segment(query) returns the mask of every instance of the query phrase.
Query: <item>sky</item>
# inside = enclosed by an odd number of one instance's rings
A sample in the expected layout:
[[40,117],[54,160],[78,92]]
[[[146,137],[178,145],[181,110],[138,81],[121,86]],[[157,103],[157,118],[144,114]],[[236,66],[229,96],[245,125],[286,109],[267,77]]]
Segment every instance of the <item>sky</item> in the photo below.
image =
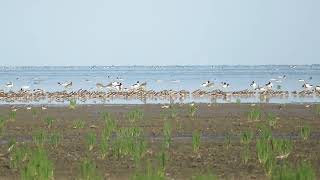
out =
[[0,0],[0,66],[63,65],[230,65],[241,64],[246,65],[269,64],[320,64],[320,0],[314,0],[90,0]]

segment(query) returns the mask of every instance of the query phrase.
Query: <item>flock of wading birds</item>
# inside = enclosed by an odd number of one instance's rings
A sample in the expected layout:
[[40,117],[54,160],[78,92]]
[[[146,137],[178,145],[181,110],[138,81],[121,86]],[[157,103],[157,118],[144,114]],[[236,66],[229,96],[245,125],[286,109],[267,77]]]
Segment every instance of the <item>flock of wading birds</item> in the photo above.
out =
[[[231,85],[225,81],[218,84],[208,81],[203,82],[200,86],[200,88],[190,93],[189,91],[185,90],[176,91],[172,90],[168,90],[156,91],[147,89],[147,82],[140,82],[138,81],[129,87],[124,87],[124,86],[120,79],[105,85],[101,83],[96,83],[97,91],[92,91],[81,89],[77,91],[66,91],[72,88],[74,82],[58,82],[57,84],[63,87],[64,91],[48,92],[42,89],[30,89],[30,86],[26,85],[22,86],[19,91],[14,91],[10,90],[14,87],[14,83],[10,82],[5,84],[5,86],[9,91],[0,90],[0,100],[5,101],[35,101],[43,99],[48,99],[52,101],[62,102],[74,98],[84,101],[91,99],[112,99],[116,98],[133,99],[144,99],[148,98],[155,99],[183,99],[190,96],[190,94],[194,97],[200,97],[225,98],[233,96],[250,97],[257,95],[270,96],[278,96],[285,97],[291,94],[287,91],[281,91],[280,88],[274,91],[273,81],[279,83],[287,77],[285,75],[277,77],[279,79],[270,79],[269,82],[262,86],[259,85],[253,80],[247,89],[240,91],[235,91],[229,92],[220,90],[219,88],[226,89]],[[315,95],[320,96],[320,85],[315,86],[302,79],[297,80],[302,83],[302,91],[294,91],[290,93],[295,96],[308,96]],[[102,91],[106,89],[109,91]],[[311,80],[312,76],[308,79]]]

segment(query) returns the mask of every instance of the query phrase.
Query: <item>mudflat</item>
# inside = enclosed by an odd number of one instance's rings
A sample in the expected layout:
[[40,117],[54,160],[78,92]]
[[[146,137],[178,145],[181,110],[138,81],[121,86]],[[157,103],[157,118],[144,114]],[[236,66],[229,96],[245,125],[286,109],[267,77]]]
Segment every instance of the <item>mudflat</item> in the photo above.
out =
[[[39,107],[27,108],[23,105],[16,105],[15,115],[10,115],[13,110],[11,106],[5,105],[0,105],[0,114],[6,121],[0,141],[0,179],[20,179],[21,168],[12,167],[11,162],[12,153],[8,152],[10,141],[15,138],[17,147],[24,145],[32,148],[36,146],[33,141],[34,133],[41,130],[49,134],[54,133],[60,134],[61,138],[58,145],[54,147],[48,143],[44,143],[44,147],[47,151],[49,158],[54,164],[54,179],[79,179],[80,173],[80,161],[86,157],[95,162],[95,168],[103,179],[130,179],[134,173],[145,168],[146,162],[150,160],[153,164],[157,164],[158,155],[162,148],[164,125],[165,121],[170,123],[172,131],[172,141],[170,146],[167,150],[166,166],[164,171],[166,179],[190,179],[199,174],[211,173],[220,179],[269,179],[268,173],[258,159],[256,149],[256,142],[259,137],[260,128],[263,124],[267,126],[271,116],[275,124],[271,127],[272,137],[291,140],[293,147],[289,155],[284,159],[276,159],[276,164],[288,163],[294,166],[303,161],[309,161],[316,174],[316,177],[320,177],[320,116],[317,104],[196,104],[195,115],[191,115],[189,104],[175,104],[174,109],[158,104],[147,105],[79,105],[72,109],[67,106],[48,106],[46,110]],[[110,140],[109,150],[105,158],[101,158],[99,148],[100,136],[105,126],[105,122],[102,116],[103,112],[108,112],[115,120],[117,129],[129,127],[140,127],[146,142],[146,150],[143,154],[138,166],[130,156],[116,156],[112,150],[113,142],[117,138],[115,132]],[[245,161],[242,152],[245,146],[241,142],[241,134],[246,131],[253,132],[253,140],[248,144],[249,152]],[[129,119],[127,113],[134,109],[139,109],[143,114],[142,118],[133,124]],[[86,135],[90,132],[97,136],[97,144],[89,151],[86,144]],[[200,132],[200,149],[195,152],[192,145],[192,138],[195,131]],[[311,136],[305,141],[301,136],[301,129],[305,126],[311,127]],[[249,117],[252,110],[258,110],[259,114],[256,118]],[[44,120],[50,116],[53,120],[50,128]],[[82,121],[83,128],[75,127],[76,123]]]

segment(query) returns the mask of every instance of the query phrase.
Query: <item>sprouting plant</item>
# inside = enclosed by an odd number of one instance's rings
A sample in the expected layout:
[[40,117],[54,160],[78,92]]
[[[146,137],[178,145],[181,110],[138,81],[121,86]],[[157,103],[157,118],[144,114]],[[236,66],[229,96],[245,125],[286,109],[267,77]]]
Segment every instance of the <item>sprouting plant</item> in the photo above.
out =
[[91,160],[86,158],[82,160],[80,166],[80,175],[79,179],[84,180],[99,180],[103,178],[99,175],[99,174],[96,169],[96,164]]
[[252,142],[253,137],[253,133],[250,131],[245,131],[241,133],[240,136],[241,136],[240,139],[240,143],[246,145],[250,144],[251,140]]
[[268,113],[267,116],[267,121],[270,127],[275,128],[277,123],[277,121],[276,116],[272,113]]
[[198,109],[198,106],[192,103],[192,104],[189,105],[188,110],[189,117],[192,117],[193,118]]
[[300,133],[300,134],[303,140],[305,140],[309,139],[311,133],[311,129],[309,125],[305,125],[301,128]]
[[140,120],[142,119],[144,114],[143,113],[140,109],[135,108],[135,109],[132,110],[127,113],[127,117],[128,119],[131,123],[135,123]]
[[176,106],[177,105],[171,104],[169,107],[170,118],[172,119],[176,119],[176,118],[178,114],[178,110]]
[[5,118],[2,116],[0,116],[0,137],[4,134],[5,126],[5,122],[6,124]]
[[47,136],[45,132],[43,131],[36,131],[33,135],[33,140],[37,147],[43,147],[44,144],[46,140]]
[[225,146],[226,144],[227,150],[231,145],[231,135],[228,131],[225,135],[224,140]]
[[259,109],[253,108],[255,109],[250,109],[248,113],[248,120],[255,121],[260,120],[261,116],[262,113],[260,109]]
[[271,129],[263,124],[263,126],[262,124],[259,128],[260,132],[260,138],[261,140],[269,142],[270,141],[272,137],[272,133]]
[[256,145],[256,149],[258,157],[259,162],[264,165],[267,161],[268,159],[272,158],[273,154],[271,146],[268,141],[264,141],[266,140],[260,138],[260,139],[257,140]]
[[37,148],[31,153],[30,158],[26,166],[21,172],[21,179],[26,180],[41,180],[45,179],[49,180],[50,179],[54,179],[53,174],[54,168],[53,164],[49,159],[47,154],[45,150],[41,148]]
[[241,103],[241,99],[237,98],[236,100],[236,104],[240,104]]
[[26,146],[21,146],[19,147],[14,147],[10,152],[10,167],[13,168],[18,169],[22,168],[23,163],[26,161],[30,153]]
[[94,146],[95,148],[96,142],[96,134],[93,132],[88,132],[85,137],[86,144],[87,146],[89,151],[93,150]]
[[284,164],[278,165],[275,167],[272,173],[271,179],[274,180],[289,180],[296,179],[296,173],[294,169],[287,164],[285,162]]
[[116,123],[114,119],[111,115],[111,114],[107,112],[103,112],[102,115],[102,117],[105,123],[104,127],[102,131],[102,136],[107,139],[109,139],[113,132],[115,131],[116,127]]
[[59,133],[56,132],[48,135],[48,140],[51,145],[55,148],[57,148],[62,138],[62,135]]
[[244,164],[247,164],[248,160],[249,162],[250,156],[250,150],[249,146],[246,146],[242,149],[241,154],[241,158]]
[[299,163],[297,167],[295,168],[287,164],[288,163],[281,164],[275,167],[273,171],[271,179],[276,180],[280,179],[287,180],[295,179],[298,180],[312,180],[316,179],[315,171],[313,169],[310,163],[308,162],[304,162]]
[[71,99],[69,102],[69,108],[71,109],[75,109],[77,104],[76,99]]
[[275,152],[277,156],[277,158],[282,159],[287,158],[290,154],[293,148],[292,142],[290,140],[282,139],[273,139],[272,142],[273,143]]
[[106,159],[105,158],[108,153],[109,146],[109,142],[107,138],[106,140],[106,137],[102,136],[100,140],[99,147],[100,152],[101,156],[102,159]]
[[192,144],[193,152],[197,153],[199,150],[201,141],[200,143],[200,140],[201,136],[199,130],[198,132],[197,130],[193,132],[192,137]]
[[316,174],[310,162],[306,162],[304,161],[300,163],[298,167],[296,173],[297,171],[296,178],[301,180],[303,179],[306,180],[312,180],[316,179]]
[[10,111],[9,114],[9,120],[11,121],[15,121],[16,119],[16,113],[17,115],[16,111]]
[[165,148],[169,148],[171,143],[171,136],[172,130],[170,122],[167,120],[164,122],[164,127],[163,131],[164,137],[164,146]]
[[54,118],[50,117],[46,117],[44,120],[46,127],[50,129],[51,128],[54,121]]
[[152,167],[152,163],[149,161],[148,160],[147,165],[146,172],[142,173],[137,172],[129,179],[134,180],[164,180],[166,179],[164,174],[165,174],[163,169],[162,168],[158,168]]
[[79,119],[75,121],[74,120],[73,127],[75,129],[83,129],[85,126],[85,121],[83,119]]
[[161,150],[158,155],[159,167],[164,171],[165,171],[168,159],[168,154],[165,150]]

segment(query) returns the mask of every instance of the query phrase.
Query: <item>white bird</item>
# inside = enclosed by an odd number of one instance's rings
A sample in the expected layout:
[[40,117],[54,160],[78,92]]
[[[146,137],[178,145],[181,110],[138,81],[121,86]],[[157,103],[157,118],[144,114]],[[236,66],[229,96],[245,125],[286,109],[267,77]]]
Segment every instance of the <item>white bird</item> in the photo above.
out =
[[136,83],[131,86],[134,90],[135,89],[143,88],[148,84],[146,82],[142,83],[141,84],[138,80]]
[[302,79],[297,80],[300,82],[304,82],[306,80]]
[[123,84],[117,81],[115,81],[110,83],[106,86],[109,87],[115,87],[121,85],[119,84]]
[[316,91],[320,92],[320,85],[317,85],[315,88]]
[[259,85],[256,89],[255,87],[255,90],[264,91],[268,90],[264,87],[259,87]]
[[274,84],[269,81],[267,84],[264,85],[268,88],[266,89],[272,89],[273,85]]
[[224,82],[221,83],[223,88],[226,88],[230,86],[228,83]]
[[308,83],[304,83],[302,87],[306,89],[307,90],[309,90],[313,88],[313,85],[312,85]]
[[209,80],[203,83],[202,84],[201,86],[204,87],[209,87],[213,85],[213,82],[212,84]]
[[73,83],[71,82],[65,82],[63,83],[59,82],[57,83],[65,88],[68,88],[72,86]]
[[114,87],[117,91],[121,91],[122,89],[122,83],[118,84],[115,86]]
[[11,88],[15,85],[11,82],[8,83],[7,82],[5,86],[8,88]]
[[99,89],[103,89],[101,88],[107,87],[101,83],[96,83],[96,87]]
[[251,87],[255,89],[257,87],[257,83],[256,85],[255,81],[251,81],[253,82],[250,84],[250,88]]

